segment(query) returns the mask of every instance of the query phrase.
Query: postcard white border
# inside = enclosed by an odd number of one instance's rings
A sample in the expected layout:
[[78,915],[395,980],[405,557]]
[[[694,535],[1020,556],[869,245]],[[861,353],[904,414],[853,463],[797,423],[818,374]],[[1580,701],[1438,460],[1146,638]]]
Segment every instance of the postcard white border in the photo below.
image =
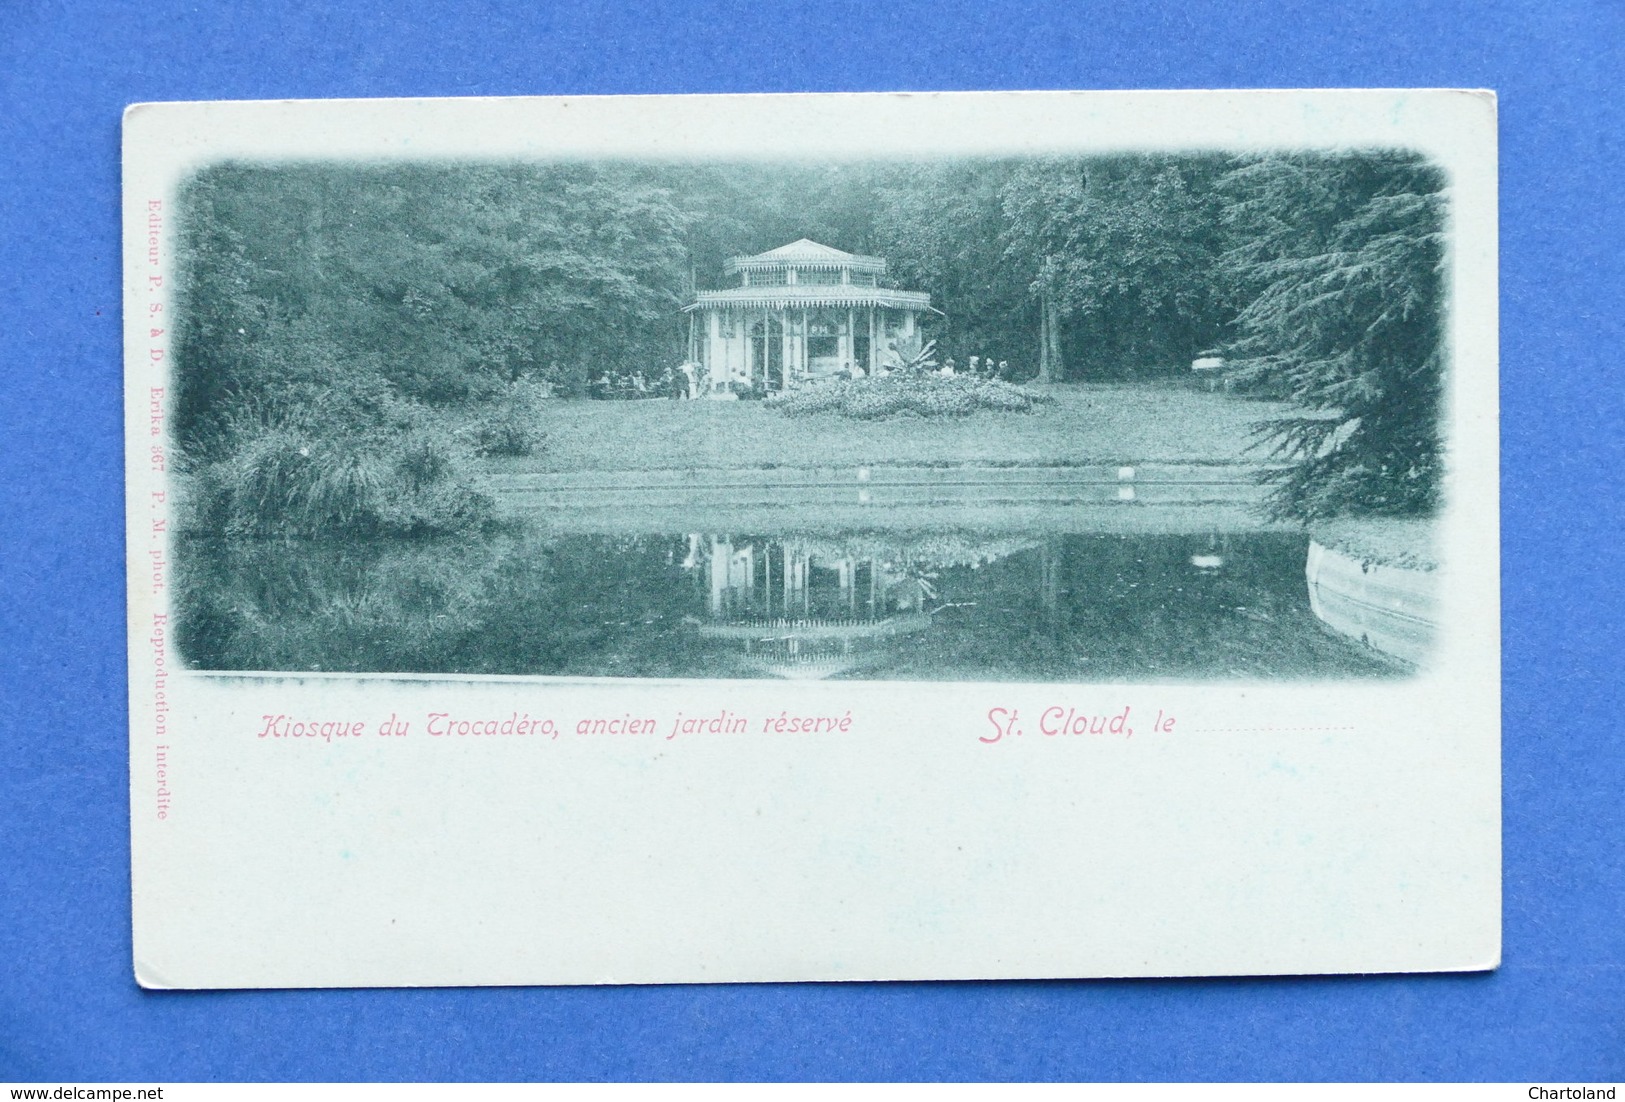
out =
[[[332,986],[1243,974],[1465,970],[1494,967],[1500,953],[1498,504],[1495,103],[1486,92],[1417,91],[1030,92],[138,104],[126,113],[124,204],[132,843],[136,977],[152,987]],[[388,677],[229,677],[170,670],[155,693],[155,628],[169,611],[152,573],[170,558],[163,532],[165,480],[151,449],[170,447],[162,411],[153,437],[151,389],[165,386],[166,330],[175,188],[198,166],[218,159],[682,159],[1371,147],[1413,148],[1442,164],[1451,177],[1449,507],[1440,527],[1445,630],[1436,661],[1416,677],[1392,682],[1033,685],[786,684]],[[271,747],[253,737],[260,714],[429,709],[501,714],[528,702],[562,715],[725,710],[741,715],[853,713],[853,726],[837,738],[736,737],[636,743],[413,740]],[[982,743],[991,706],[1042,709],[1049,701],[1181,716],[1179,738]]]

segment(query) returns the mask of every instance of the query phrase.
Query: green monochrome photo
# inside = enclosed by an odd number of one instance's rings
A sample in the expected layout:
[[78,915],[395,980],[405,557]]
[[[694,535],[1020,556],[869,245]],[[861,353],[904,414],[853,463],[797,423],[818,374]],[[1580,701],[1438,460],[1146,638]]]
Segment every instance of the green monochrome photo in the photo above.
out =
[[1433,519],[1442,502],[1448,180],[1426,155],[1400,147],[1335,150],[1175,150],[710,161],[618,158],[490,161],[224,160],[195,169],[172,211],[179,242],[172,359],[179,651],[195,669],[658,677],[1055,681],[1403,676],[1426,660],[1436,627]]

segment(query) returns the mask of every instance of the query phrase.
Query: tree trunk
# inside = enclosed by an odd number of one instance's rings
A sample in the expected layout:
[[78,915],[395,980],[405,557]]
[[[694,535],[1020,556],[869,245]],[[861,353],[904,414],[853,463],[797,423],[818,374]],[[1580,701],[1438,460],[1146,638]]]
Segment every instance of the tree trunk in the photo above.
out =
[[1047,291],[1041,298],[1040,337],[1041,342],[1039,372],[1036,382],[1048,384],[1059,381],[1064,376],[1064,366],[1061,353],[1059,319],[1058,312],[1050,295]]
[[1051,299],[1049,315],[1049,336],[1051,347],[1050,358],[1052,382],[1061,382],[1066,374],[1062,351],[1059,311]]

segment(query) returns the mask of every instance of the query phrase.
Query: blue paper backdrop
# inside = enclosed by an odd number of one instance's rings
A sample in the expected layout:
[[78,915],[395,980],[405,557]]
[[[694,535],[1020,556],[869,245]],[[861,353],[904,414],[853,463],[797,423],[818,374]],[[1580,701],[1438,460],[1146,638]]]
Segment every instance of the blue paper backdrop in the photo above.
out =
[[[1619,96],[1625,12],[1617,3],[1111,3],[693,3],[652,10],[612,3],[279,3],[76,5],[8,0],[0,9],[0,493],[4,498],[0,636],[0,1079],[74,1080],[555,1078],[1590,1079],[1625,1077],[1625,833],[1622,829],[1620,502],[1625,217],[1615,192],[1622,157]],[[1410,978],[142,994],[129,964],[118,253],[119,111],[129,101],[170,99],[911,89],[1203,87],[1484,86],[1501,93],[1505,627],[1505,964],[1495,975]]]

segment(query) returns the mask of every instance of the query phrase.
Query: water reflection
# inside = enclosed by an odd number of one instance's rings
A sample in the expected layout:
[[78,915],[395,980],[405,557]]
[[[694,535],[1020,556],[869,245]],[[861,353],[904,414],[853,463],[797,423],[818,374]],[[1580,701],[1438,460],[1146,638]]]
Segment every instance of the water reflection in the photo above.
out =
[[900,543],[872,537],[749,539],[692,534],[682,567],[708,583],[708,619],[695,622],[700,636],[742,643],[743,663],[755,671],[783,678],[826,678],[857,670],[901,648],[898,640],[930,631],[934,615],[963,605],[942,600],[936,583],[944,570],[964,565],[975,569],[1033,545],[1032,541],[988,540],[951,544],[940,536]]
[[1319,624],[1308,607],[1302,537],[1281,533],[1106,536],[854,531],[839,533],[557,536],[538,529],[461,542],[322,544],[193,540],[182,545],[178,642],[189,664],[205,669],[671,677],[937,679],[1060,681],[1382,676],[1393,668]]

